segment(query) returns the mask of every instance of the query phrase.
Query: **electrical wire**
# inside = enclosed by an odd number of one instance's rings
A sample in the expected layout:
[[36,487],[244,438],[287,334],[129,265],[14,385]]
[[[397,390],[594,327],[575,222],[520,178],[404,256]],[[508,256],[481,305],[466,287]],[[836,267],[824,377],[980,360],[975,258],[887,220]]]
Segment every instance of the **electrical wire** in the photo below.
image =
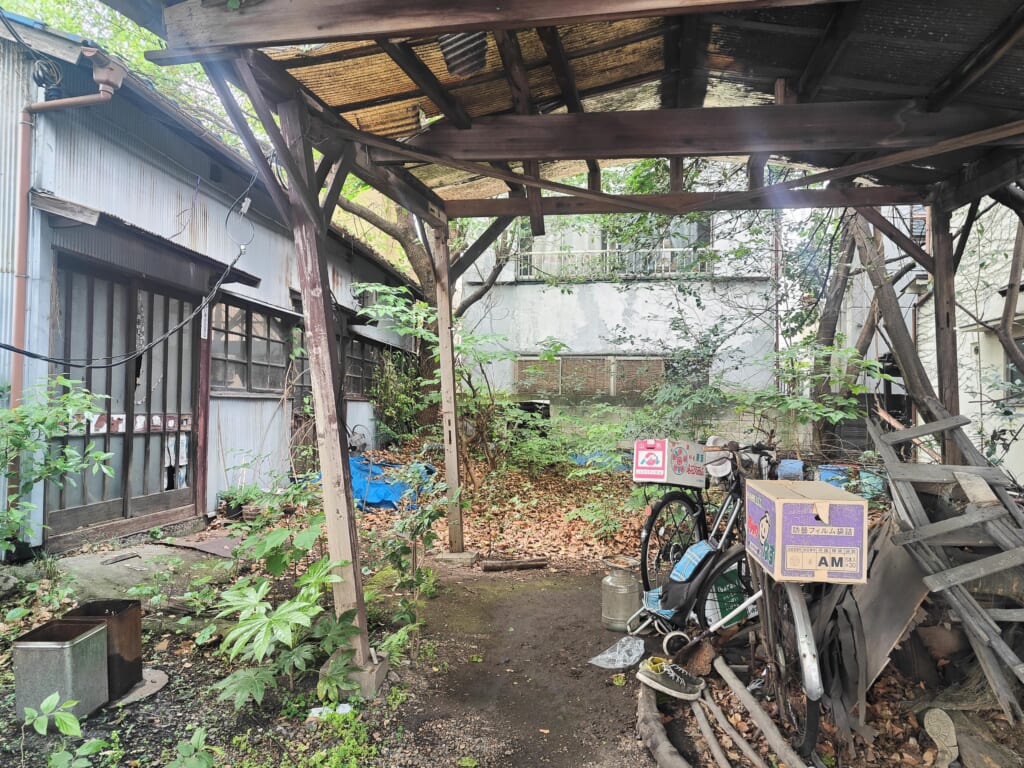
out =
[[[168,340],[198,316],[215,299],[220,288],[255,237],[255,226],[245,218],[250,203],[246,196],[255,184],[257,175],[254,173],[245,189],[233,201],[226,214],[224,224],[228,236],[239,248],[238,252],[221,274],[212,288],[190,314],[174,326],[142,347],[125,354],[95,358],[81,358],[63,359],[37,353],[0,342],[1,349],[30,358],[67,368],[82,368],[86,370],[114,368],[132,362]],[[250,236],[245,242],[239,241],[231,234],[228,224],[235,207],[245,199],[238,213],[246,220],[250,228]]]

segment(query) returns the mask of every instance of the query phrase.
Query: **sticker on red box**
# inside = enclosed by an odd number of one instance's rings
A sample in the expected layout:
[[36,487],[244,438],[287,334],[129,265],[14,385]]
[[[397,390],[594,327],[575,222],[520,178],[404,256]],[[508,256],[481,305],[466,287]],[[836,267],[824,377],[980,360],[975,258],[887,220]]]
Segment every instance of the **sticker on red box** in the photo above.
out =
[[650,482],[703,488],[705,483],[704,454],[704,447],[697,443],[664,439],[647,439],[634,442],[633,481],[638,482]]

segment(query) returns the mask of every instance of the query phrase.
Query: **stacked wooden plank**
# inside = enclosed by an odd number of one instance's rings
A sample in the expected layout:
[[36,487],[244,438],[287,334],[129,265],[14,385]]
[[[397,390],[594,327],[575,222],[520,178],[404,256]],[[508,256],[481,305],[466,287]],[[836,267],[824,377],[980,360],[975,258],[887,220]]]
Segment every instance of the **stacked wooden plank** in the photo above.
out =
[[[1024,714],[1007,671],[1024,683],[1024,664],[1004,638],[999,622],[1024,620],[1024,610],[986,610],[966,586],[974,581],[1024,566],[1024,514],[1007,488],[1013,483],[1005,473],[990,464],[962,430],[970,419],[950,416],[936,403],[929,403],[940,419],[917,427],[885,433],[874,423],[869,423],[869,432],[888,473],[897,521],[902,531],[893,538],[912,556],[926,575],[924,581],[930,591],[944,599],[960,620],[998,702],[1011,721],[1024,718]],[[966,463],[957,465],[907,463],[901,460],[895,446],[931,435],[954,442]],[[919,496],[919,485],[958,484],[968,502],[960,513],[948,519],[934,521]],[[964,563],[955,564],[947,547],[989,547],[999,551]]]

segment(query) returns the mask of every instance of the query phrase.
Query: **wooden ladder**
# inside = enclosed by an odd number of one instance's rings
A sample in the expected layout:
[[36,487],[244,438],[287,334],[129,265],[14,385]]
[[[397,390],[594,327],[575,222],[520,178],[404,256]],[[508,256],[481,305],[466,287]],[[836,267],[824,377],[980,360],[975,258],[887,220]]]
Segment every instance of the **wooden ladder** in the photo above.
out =
[[[1004,639],[998,622],[1024,621],[1024,610],[985,610],[964,584],[1024,565],[1024,514],[1008,490],[1013,481],[997,467],[992,467],[962,429],[972,422],[964,416],[951,416],[936,403],[929,405],[942,418],[923,425],[885,433],[869,418],[868,431],[885,466],[893,498],[896,520],[902,531],[892,538],[911,555],[926,575],[923,581],[930,590],[944,599],[959,618],[997,700],[1011,722],[1024,718],[1024,712],[1004,671],[1006,667],[1017,679],[1024,683],[1024,663]],[[951,437],[964,457],[964,465],[922,464],[902,462],[895,446],[931,435]],[[958,483],[968,502],[960,514],[946,520],[932,521],[921,500],[916,485]],[[956,566],[945,547],[984,546],[1000,549],[999,553]]]

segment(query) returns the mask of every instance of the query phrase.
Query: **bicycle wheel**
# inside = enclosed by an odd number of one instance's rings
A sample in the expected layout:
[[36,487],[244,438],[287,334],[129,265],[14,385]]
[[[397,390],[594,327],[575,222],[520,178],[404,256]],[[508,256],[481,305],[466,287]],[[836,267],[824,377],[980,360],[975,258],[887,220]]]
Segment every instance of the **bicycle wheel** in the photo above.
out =
[[[775,693],[782,718],[794,730],[793,747],[801,757],[808,757],[816,745],[819,731],[820,699],[809,699],[806,690],[803,664],[812,663],[817,665],[817,654],[813,642],[813,638],[809,638],[810,648],[801,648],[798,626],[810,627],[805,598],[800,585],[776,582],[766,578],[767,615],[765,624],[775,672]],[[797,615],[802,614],[804,618],[798,622]]]
[[[722,554],[702,579],[702,585],[698,591],[694,607],[700,627],[706,629],[737,608],[756,592],[751,575],[744,545],[736,545]],[[741,612],[720,630],[732,627],[758,616],[757,603],[753,603]]]
[[640,565],[643,588],[648,591],[662,585],[675,564],[693,542],[706,537],[706,523],[687,494],[677,490],[664,495],[653,505],[641,532]]

